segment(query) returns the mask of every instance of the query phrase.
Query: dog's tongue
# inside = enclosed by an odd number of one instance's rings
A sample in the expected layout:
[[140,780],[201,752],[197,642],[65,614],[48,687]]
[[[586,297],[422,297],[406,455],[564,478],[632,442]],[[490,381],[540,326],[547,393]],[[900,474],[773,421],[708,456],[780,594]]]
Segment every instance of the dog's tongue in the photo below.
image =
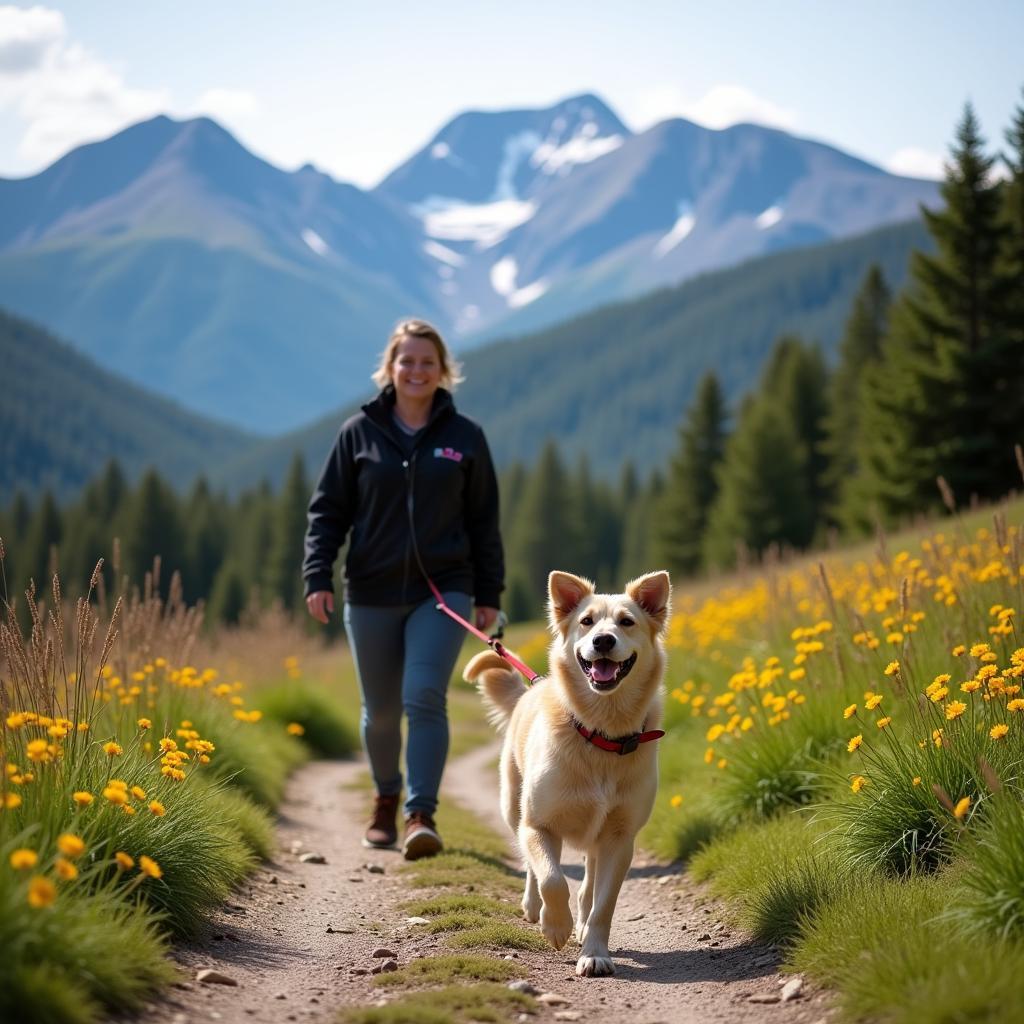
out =
[[591,668],[591,675],[594,680],[598,682],[608,682],[613,680],[619,667],[618,663],[609,659],[600,659],[593,662]]

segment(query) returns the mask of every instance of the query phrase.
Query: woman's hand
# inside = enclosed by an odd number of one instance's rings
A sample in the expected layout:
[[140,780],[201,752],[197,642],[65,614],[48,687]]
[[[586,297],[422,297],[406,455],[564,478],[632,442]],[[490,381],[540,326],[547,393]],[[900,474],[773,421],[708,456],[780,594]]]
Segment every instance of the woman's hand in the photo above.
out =
[[475,607],[474,619],[474,623],[477,628],[483,631],[488,631],[497,619],[499,612],[497,608],[482,606]]
[[310,615],[318,621],[324,624],[328,624],[328,615],[334,613],[334,594],[330,591],[319,591],[309,594],[306,598],[306,605]]

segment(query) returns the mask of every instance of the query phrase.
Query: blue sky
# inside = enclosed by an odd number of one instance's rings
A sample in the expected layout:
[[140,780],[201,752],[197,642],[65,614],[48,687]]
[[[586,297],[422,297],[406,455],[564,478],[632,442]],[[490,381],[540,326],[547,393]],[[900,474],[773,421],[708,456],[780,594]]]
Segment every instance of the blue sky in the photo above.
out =
[[287,5],[269,0],[71,0],[55,3],[5,5],[0,1],[0,175],[19,176],[35,172],[71,148],[161,111],[181,117],[208,112],[256,152],[288,170],[308,161],[341,179],[372,186],[461,110],[545,106],[582,91],[596,92],[636,131],[671,116],[684,116],[716,128],[744,119],[769,124],[831,143],[901,173],[937,174],[965,100],[973,101],[990,145],[998,145],[1015,107],[1024,102],[1024,1],[993,0],[972,4],[950,0],[863,0],[859,2],[744,2],[524,0],[515,5],[463,0],[365,2],[302,0]]

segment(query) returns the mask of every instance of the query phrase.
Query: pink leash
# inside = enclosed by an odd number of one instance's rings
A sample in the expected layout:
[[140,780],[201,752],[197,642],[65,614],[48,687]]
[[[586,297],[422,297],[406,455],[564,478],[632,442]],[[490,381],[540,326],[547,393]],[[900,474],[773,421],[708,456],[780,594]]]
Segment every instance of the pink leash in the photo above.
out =
[[436,607],[490,647],[497,654],[525,677],[530,685],[542,677],[506,650],[497,637],[490,637],[458,614],[447,605],[441,593],[428,576],[427,581],[436,601]]

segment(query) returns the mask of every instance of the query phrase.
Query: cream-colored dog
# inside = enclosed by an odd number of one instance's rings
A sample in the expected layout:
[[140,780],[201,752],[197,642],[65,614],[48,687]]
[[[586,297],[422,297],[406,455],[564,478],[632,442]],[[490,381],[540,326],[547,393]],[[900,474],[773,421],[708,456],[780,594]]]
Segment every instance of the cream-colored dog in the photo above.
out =
[[585,852],[585,876],[578,894],[576,937],[583,947],[575,971],[583,977],[615,973],[608,946],[610,925],[619,891],[633,857],[635,836],[650,814],[657,787],[656,731],[662,715],[662,684],[666,661],[663,640],[669,614],[670,580],[662,570],[631,581],[622,594],[598,594],[590,581],[560,571],[549,576],[549,618],[554,637],[549,654],[550,675],[529,688],[499,655],[489,650],[475,657],[466,668],[465,679],[476,681],[494,725],[507,732],[501,759],[501,803],[504,819],[517,837],[526,862],[526,884],[522,905],[526,920],[541,923],[543,933],[556,949],[564,947],[573,929],[568,886],[560,866],[563,841]]

